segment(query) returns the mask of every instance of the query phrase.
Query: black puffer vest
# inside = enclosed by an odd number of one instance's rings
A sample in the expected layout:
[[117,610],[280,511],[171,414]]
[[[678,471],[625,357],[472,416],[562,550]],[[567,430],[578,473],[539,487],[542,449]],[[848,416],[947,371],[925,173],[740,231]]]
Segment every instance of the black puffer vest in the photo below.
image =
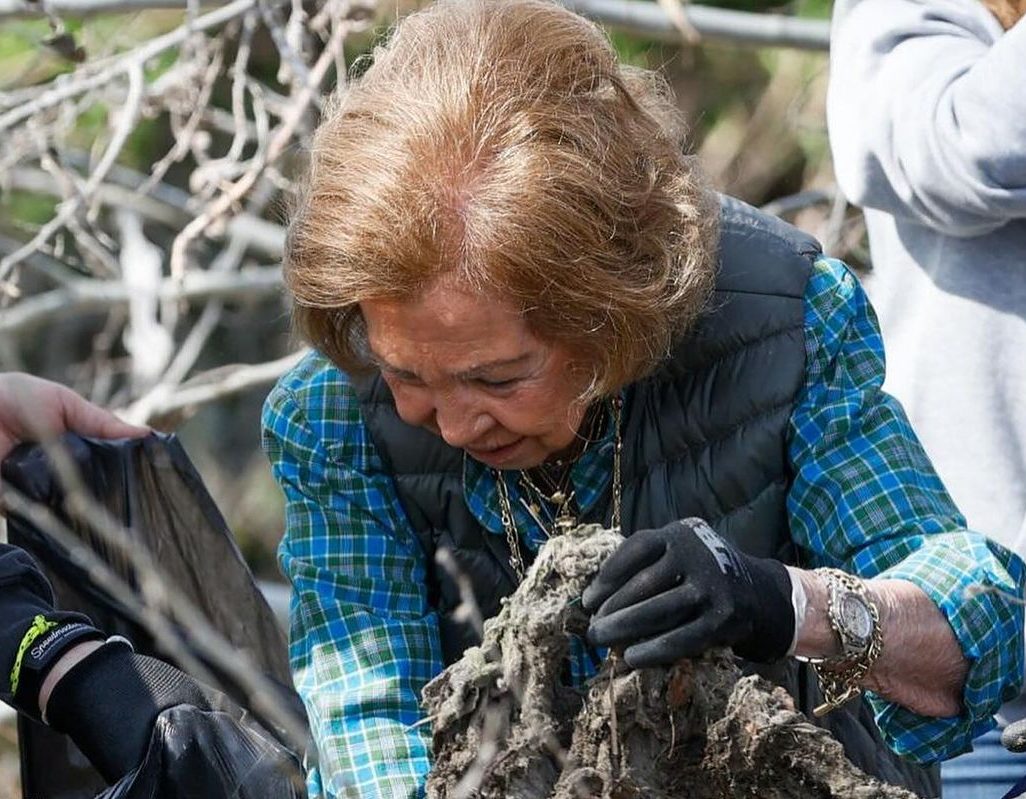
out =
[[[801,559],[791,543],[785,499],[792,475],[787,456],[787,425],[805,377],[804,292],[820,248],[813,238],[738,201],[725,197],[721,203],[720,267],[709,312],[654,375],[627,388],[623,414],[623,467],[622,528],[625,535],[689,516],[701,516],[732,543],[752,555],[796,563]],[[357,384],[364,418],[381,458],[393,476],[404,509],[426,552],[430,603],[439,610],[444,657],[449,664],[477,640],[471,628],[452,617],[460,601],[458,586],[433,559],[438,547],[449,550],[463,574],[468,575],[485,619],[498,612],[500,598],[513,592],[516,584],[505,537],[486,531],[464,504],[462,479],[463,454],[429,432],[406,425],[399,418],[385,383],[379,377]],[[867,772],[926,796],[940,795],[937,768],[923,769],[897,757],[883,744],[867,704],[858,701],[820,721],[842,741],[850,758]],[[821,700],[815,677],[804,665],[789,661],[757,670],[789,690],[806,713]],[[610,522],[611,503],[609,489],[583,521]]]

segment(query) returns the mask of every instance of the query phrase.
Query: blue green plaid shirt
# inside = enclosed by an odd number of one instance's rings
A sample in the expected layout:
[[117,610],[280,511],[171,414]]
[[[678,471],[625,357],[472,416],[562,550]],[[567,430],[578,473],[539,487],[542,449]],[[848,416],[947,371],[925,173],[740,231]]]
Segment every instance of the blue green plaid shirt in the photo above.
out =
[[[419,708],[420,689],[443,668],[436,611],[428,604],[424,555],[362,420],[358,402],[345,376],[316,352],[280,380],[263,408],[264,446],[286,498],[286,533],[280,548],[280,564],[292,583],[290,658],[296,686],[306,704],[320,760],[309,771],[311,794],[333,797],[410,797],[420,794],[430,765],[430,731]],[[993,726],[991,714],[1018,691],[1023,671],[1023,612],[1004,595],[1022,596],[1025,566],[1016,556],[968,530],[916,439],[898,402],[880,390],[884,372],[883,346],[874,315],[857,281],[839,261],[818,260],[805,295],[806,382],[790,420],[788,445],[794,476],[788,498],[791,532],[808,565],[837,567],[864,576],[906,579],[921,587],[945,614],[970,664],[961,717],[928,719],[871,695],[881,733],[893,749],[923,763],[944,759],[968,749],[970,740]],[[612,430],[604,440],[586,451],[571,474],[581,508],[594,504],[611,475]],[[502,534],[493,471],[467,458],[463,487],[468,507],[490,532]],[[532,548],[542,539],[536,524],[521,508],[517,524]],[[571,667],[576,680],[591,674],[592,661],[579,645]],[[507,481],[516,507],[517,479]]]

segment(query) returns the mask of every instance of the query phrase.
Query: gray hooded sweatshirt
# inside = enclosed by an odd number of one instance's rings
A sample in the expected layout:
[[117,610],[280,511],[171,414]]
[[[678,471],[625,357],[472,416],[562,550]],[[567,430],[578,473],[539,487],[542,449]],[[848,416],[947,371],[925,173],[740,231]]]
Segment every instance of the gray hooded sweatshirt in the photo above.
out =
[[984,6],[974,0],[839,0],[835,10],[827,117],[838,181],[847,198],[865,208],[874,266],[865,284],[880,317],[888,358],[886,389],[900,399],[953,498],[966,515],[969,526],[1026,556],[1026,18],[1006,33]]

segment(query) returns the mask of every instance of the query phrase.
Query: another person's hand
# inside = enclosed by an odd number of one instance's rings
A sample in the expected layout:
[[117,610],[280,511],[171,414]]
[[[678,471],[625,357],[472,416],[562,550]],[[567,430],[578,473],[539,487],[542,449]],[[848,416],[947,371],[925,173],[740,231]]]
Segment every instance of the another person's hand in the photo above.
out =
[[714,646],[731,646],[739,656],[758,662],[769,662],[784,657],[792,643],[795,626],[790,579],[782,562],[745,555],[720,537],[702,519],[690,518],[661,528],[634,532],[605,562],[581,599],[585,610],[593,613],[587,639],[596,646],[625,647],[624,659],[631,667],[667,666],[685,657],[696,657]]
[[1002,745],[1009,751],[1015,753],[1022,753],[1026,752],[1026,719],[1022,719],[1008,724],[1002,732],[1001,739]]
[[99,438],[133,438],[145,435],[150,431],[146,428],[127,424],[108,411],[90,403],[71,390],[61,385],[22,373],[0,373],[0,461],[19,443],[57,436],[65,432],[74,432],[84,436]]

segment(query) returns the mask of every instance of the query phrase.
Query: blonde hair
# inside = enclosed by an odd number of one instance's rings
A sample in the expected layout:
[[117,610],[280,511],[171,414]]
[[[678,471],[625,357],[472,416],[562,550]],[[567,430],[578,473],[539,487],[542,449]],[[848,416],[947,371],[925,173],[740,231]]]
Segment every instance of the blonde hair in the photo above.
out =
[[1026,13],[1026,0],[983,0],[984,4],[988,9],[998,20],[1004,29],[1008,30],[1014,26]]
[[442,277],[453,277],[467,287],[507,298],[521,307],[530,330],[543,341],[563,345],[591,371],[590,396],[605,395],[651,372],[699,315],[714,281],[718,206],[683,149],[684,125],[663,81],[654,73],[621,65],[607,38],[595,25],[545,0],[444,0],[403,20],[363,75],[334,93],[314,137],[307,176],[289,226],[284,273],[294,300],[294,321],[301,335],[346,371],[357,373],[370,368],[359,304],[365,300],[414,298]]

